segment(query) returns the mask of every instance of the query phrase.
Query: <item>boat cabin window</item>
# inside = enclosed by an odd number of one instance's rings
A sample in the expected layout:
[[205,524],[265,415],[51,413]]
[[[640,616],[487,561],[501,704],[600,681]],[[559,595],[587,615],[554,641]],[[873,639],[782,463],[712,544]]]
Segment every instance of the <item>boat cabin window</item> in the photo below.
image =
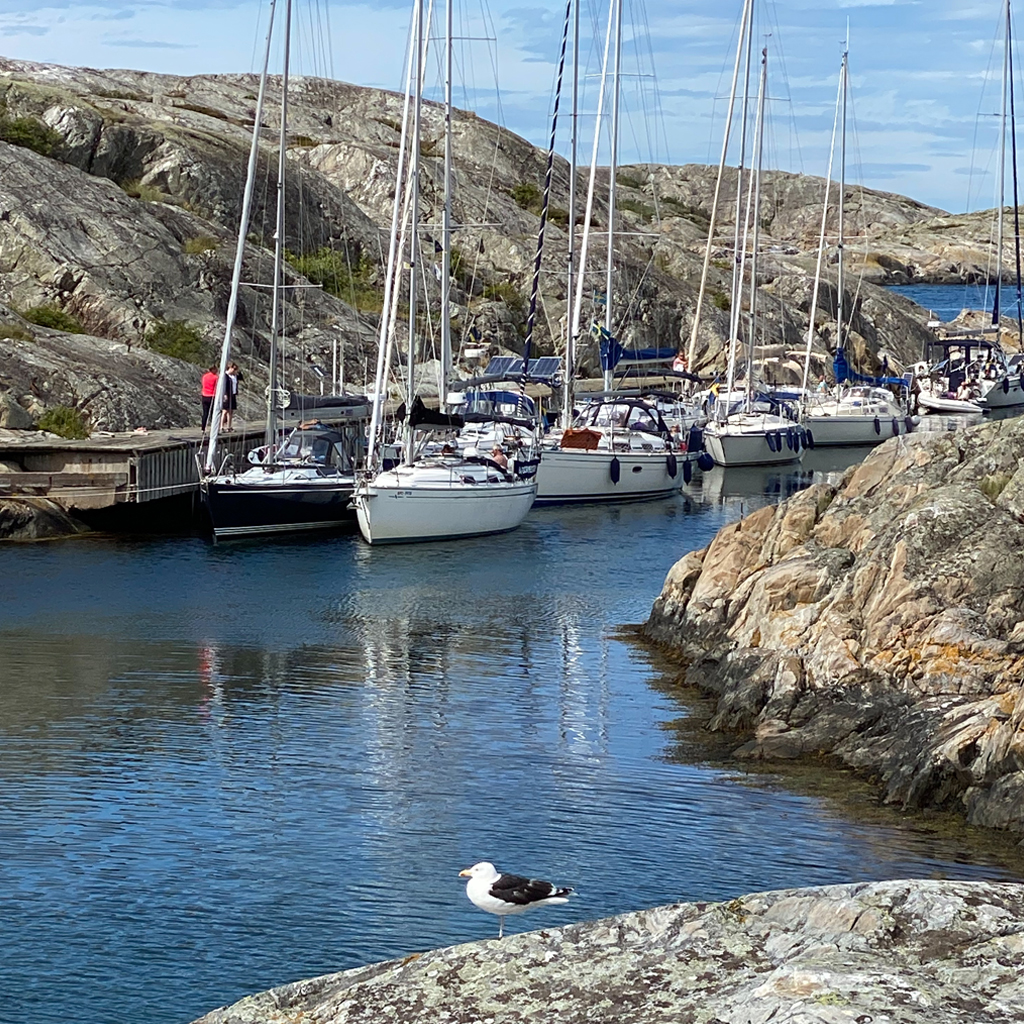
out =
[[351,463],[351,457],[345,451],[343,439],[333,431],[294,431],[286,440],[278,455],[280,461],[293,461],[316,465],[325,468],[331,467],[343,470]]

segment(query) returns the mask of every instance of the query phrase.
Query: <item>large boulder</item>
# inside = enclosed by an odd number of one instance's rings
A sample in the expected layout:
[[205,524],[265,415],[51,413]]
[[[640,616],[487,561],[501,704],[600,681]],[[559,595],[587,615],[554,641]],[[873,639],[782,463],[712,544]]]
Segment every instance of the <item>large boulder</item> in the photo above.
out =
[[996,421],[958,433],[926,433],[891,439],[846,474],[840,486],[815,485],[776,507],[767,507],[722,530],[706,549],[686,555],[671,569],[645,628],[648,635],[686,660],[685,680],[718,696],[710,728],[754,732],[740,754],[768,758],[830,753],[881,778],[886,800],[908,807],[939,806],[962,810],[973,823],[1024,830],[1024,419]]
[[301,1020],[325,1024],[584,1024],[681,1024],[765,1024],[769,1021],[845,1024],[884,1021],[890,1024],[998,1024],[1024,1018],[1024,886],[958,882],[894,881],[762,893],[716,904],[678,904],[582,924],[436,950],[276,988],[207,1014],[195,1024],[284,1024]]

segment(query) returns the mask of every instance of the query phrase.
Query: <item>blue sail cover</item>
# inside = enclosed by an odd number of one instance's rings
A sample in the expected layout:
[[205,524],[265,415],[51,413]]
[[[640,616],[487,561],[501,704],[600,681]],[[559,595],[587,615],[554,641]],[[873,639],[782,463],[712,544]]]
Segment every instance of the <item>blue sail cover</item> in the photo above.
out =
[[843,347],[838,347],[833,360],[833,369],[837,384],[849,382],[877,386],[896,385],[902,387],[907,387],[907,381],[901,377],[877,377],[864,375],[851,370]]
[[625,349],[616,339],[612,337],[604,327],[599,327],[600,349],[600,357],[602,369],[606,371],[613,370],[623,358],[635,362],[648,362],[672,360],[678,351],[675,347],[634,350]]

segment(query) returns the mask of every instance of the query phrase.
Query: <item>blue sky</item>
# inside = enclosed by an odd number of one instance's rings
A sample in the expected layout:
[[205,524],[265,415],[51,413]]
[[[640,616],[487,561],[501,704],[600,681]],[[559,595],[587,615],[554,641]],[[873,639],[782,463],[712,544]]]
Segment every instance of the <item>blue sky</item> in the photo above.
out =
[[[769,162],[784,169],[822,174],[826,167],[842,36],[850,22],[853,113],[848,180],[908,195],[953,211],[994,205],[999,55],[993,53],[1001,0],[759,0],[758,42],[768,34],[771,106]],[[0,0],[0,54],[14,58],[103,68],[126,67],[183,74],[253,70],[263,0]],[[625,90],[624,159],[716,160],[741,0],[626,0],[625,71],[637,73]],[[463,35],[494,36],[498,43],[462,43],[460,102],[544,145],[564,0],[458,0]],[[298,61],[306,72],[332,71],[337,78],[361,84],[400,88],[410,4],[393,0],[369,0],[363,3],[330,3],[330,52],[325,32],[316,33],[322,56],[307,44]],[[605,2],[584,0],[585,35],[605,19]],[[642,37],[629,25],[649,25],[649,37]],[[640,107],[658,116],[641,119]],[[594,43],[586,44],[594,68]],[[498,93],[491,66],[497,64]]]

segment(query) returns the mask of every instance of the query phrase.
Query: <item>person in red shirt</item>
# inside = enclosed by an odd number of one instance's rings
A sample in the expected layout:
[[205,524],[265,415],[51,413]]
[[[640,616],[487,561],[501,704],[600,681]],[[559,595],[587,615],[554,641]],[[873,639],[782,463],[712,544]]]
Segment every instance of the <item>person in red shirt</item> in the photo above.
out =
[[218,376],[217,367],[211,365],[203,375],[201,381],[202,423],[202,428],[205,432],[209,420],[217,388]]

